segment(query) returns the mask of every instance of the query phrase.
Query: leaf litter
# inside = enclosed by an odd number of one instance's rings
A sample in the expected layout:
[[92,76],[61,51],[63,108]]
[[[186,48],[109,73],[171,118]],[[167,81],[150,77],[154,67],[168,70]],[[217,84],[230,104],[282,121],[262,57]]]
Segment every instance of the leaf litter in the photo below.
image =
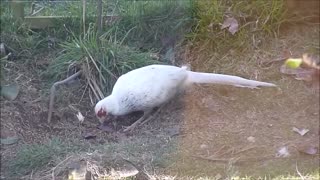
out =
[[233,36],[239,29],[238,30],[239,26],[239,25],[237,20],[233,17],[230,17],[226,18],[221,26],[221,30],[222,29],[228,28],[228,30]]
[[295,79],[304,81],[309,82],[310,82],[313,88],[318,89],[319,89],[320,71],[320,60],[317,56],[305,53],[306,54],[303,54],[301,58],[288,58],[285,62],[280,68],[280,72],[284,74],[291,75],[295,75]]
[[300,129],[299,129],[295,127],[293,127],[292,130],[293,131],[301,135],[302,136],[303,136],[310,131],[308,130],[310,129],[304,129],[306,128]]

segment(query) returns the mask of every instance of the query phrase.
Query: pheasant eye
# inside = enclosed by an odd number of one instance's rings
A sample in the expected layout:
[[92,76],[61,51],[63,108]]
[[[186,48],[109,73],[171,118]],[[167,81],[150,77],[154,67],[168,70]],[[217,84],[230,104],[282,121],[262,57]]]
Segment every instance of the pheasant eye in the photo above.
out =
[[101,117],[106,116],[106,111],[105,111],[102,109],[100,109],[97,114],[97,116],[101,118]]

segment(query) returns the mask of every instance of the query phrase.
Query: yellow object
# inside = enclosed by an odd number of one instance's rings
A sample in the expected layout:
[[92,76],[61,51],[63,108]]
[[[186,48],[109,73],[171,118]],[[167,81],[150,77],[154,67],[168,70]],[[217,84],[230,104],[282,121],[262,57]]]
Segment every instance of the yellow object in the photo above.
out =
[[288,59],[285,61],[285,65],[290,68],[294,69],[298,68],[302,63],[304,61],[300,58],[297,59],[291,58],[289,59]]

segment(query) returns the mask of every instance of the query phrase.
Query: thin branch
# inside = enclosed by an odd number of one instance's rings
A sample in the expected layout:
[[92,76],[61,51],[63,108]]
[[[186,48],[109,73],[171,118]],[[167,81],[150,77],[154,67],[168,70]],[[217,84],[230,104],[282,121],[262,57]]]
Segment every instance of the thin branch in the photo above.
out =
[[30,16],[33,16],[37,14],[43,10],[45,8],[43,7],[38,10],[32,13]]
[[297,162],[296,163],[296,170],[301,179],[301,180],[305,180],[305,179],[298,169]]
[[239,154],[243,152],[248,151],[252,149],[257,148],[256,146],[251,146],[240,150],[237,152],[233,153],[233,155]]
[[58,86],[62,84],[67,84],[65,83],[69,82],[79,76],[80,76],[81,72],[82,71],[78,71],[78,72],[67,78],[61,81],[55,82],[52,86],[50,90],[50,98],[48,114],[48,118],[47,120],[50,125],[51,122],[53,109],[55,93],[56,89],[56,86]]

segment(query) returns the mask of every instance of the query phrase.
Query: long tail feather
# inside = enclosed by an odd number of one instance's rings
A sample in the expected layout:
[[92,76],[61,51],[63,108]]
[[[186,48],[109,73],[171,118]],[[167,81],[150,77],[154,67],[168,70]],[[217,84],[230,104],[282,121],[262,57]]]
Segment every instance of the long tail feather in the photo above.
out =
[[235,86],[240,87],[257,88],[258,86],[269,87],[275,87],[276,85],[271,83],[263,82],[252,80],[251,80],[236,76],[219,74],[207,73],[196,72],[188,71],[188,82],[191,83],[206,83],[227,85],[231,85]]

